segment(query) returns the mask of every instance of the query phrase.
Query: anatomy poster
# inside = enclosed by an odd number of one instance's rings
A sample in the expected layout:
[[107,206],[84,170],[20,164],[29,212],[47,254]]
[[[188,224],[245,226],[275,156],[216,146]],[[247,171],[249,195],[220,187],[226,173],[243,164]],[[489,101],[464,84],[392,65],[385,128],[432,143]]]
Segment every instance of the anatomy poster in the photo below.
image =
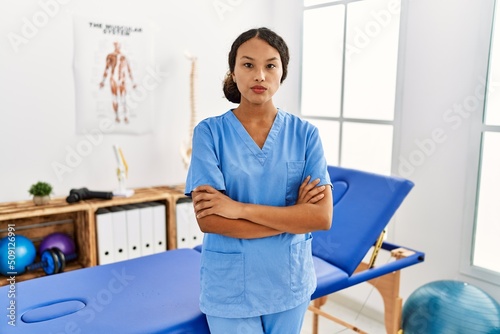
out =
[[153,119],[153,93],[160,85],[163,78],[154,65],[151,24],[147,22],[121,22],[110,20],[86,18],[74,16],[74,68],[76,111],[76,125],[78,133],[85,133],[97,130],[101,131],[104,123],[106,127],[106,133],[120,133],[139,134],[151,131]]

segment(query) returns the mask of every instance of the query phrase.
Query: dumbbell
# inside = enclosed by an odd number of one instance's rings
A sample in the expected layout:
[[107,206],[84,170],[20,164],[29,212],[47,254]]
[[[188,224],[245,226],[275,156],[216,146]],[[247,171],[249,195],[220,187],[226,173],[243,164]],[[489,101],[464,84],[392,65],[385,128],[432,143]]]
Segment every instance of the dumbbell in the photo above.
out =
[[47,275],[50,275],[63,272],[66,266],[66,263],[77,258],[77,254],[73,253],[66,255],[58,248],[53,248],[44,250],[41,255],[41,261],[30,265],[26,267],[26,271],[31,271],[42,268]]

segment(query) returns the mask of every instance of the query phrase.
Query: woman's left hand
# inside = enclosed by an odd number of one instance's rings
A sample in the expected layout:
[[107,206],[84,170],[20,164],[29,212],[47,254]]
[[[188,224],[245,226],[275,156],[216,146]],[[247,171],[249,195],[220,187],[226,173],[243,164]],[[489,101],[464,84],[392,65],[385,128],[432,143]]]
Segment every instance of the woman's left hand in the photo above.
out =
[[321,180],[319,178],[309,182],[311,178],[310,176],[307,176],[300,186],[297,200],[296,204],[310,203],[314,204],[318,202],[324,198],[323,190],[325,190],[325,186],[317,186]]

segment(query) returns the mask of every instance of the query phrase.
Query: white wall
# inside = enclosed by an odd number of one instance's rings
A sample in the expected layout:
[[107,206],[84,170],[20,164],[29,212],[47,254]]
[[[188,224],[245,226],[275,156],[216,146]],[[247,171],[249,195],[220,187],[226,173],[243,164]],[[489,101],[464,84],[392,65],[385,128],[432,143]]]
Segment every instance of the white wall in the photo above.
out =
[[[227,68],[227,54],[235,37],[244,30],[262,25],[272,26],[270,11],[265,9],[266,1],[193,0],[189,1],[124,1],[112,0],[102,1],[60,0],[16,1],[0,0],[3,9],[0,13],[0,95],[1,99],[0,108],[0,202],[30,199],[28,188],[39,179],[53,184],[55,196],[66,196],[71,188],[87,187],[93,190],[110,191],[117,187],[116,164],[111,145],[117,144],[122,148],[130,168],[128,187],[142,187],[183,183],[186,175],[179,153],[180,143],[188,137],[189,123],[189,85],[190,63],[183,53],[186,49],[198,57],[197,105],[198,119],[223,112],[233,105],[223,98],[222,80]],[[75,128],[75,98],[73,68],[73,34],[72,19],[74,14],[86,17],[102,17],[132,19],[151,19],[157,26],[155,50],[156,65],[164,77],[159,86],[149,93],[148,98],[154,99],[154,127],[151,133],[140,135],[108,134],[94,140],[97,144],[91,144],[91,153],[85,156],[76,165],[72,153],[89,141],[84,135],[77,135]],[[27,43],[13,46],[8,37],[13,33],[23,37],[25,21],[36,22],[44,15],[50,18],[46,24],[40,24],[37,32],[27,38]],[[54,169],[54,163],[69,167],[69,172]]]
[[[416,185],[398,216],[394,239],[404,245],[411,245],[426,252],[426,262],[405,272],[402,288],[405,295],[426,282],[441,279],[453,279],[462,280],[478,286],[500,301],[500,286],[473,279],[460,273],[460,262],[461,250],[465,246],[462,241],[464,219],[468,219],[466,208],[475,205],[469,201],[474,197],[467,193],[466,182],[474,175],[468,175],[469,159],[467,150],[474,121],[480,120],[483,107],[482,103],[460,118],[460,124],[456,121],[450,122],[449,110],[461,106],[464,111],[471,109],[469,103],[478,90],[484,92],[483,80],[486,76],[490,31],[493,7],[493,1],[462,0],[458,1],[445,0],[437,1],[420,0],[410,2],[405,58],[402,132],[400,157],[408,158],[418,150],[423,151],[416,142],[427,142],[432,150],[425,154],[425,159],[408,175]],[[433,130],[443,133],[431,142]]]
[[[95,190],[111,190],[116,186],[115,163],[111,148],[115,142],[123,148],[130,167],[130,187],[142,187],[184,182],[185,172],[178,152],[181,142],[187,135],[189,120],[189,63],[182,53],[187,49],[199,57],[198,88],[198,118],[221,113],[231,106],[222,98],[221,81],[226,70],[226,56],[231,42],[244,29],[264,24],[278,31],[287,40],[292,54],[289,77],[278,94],[275,103],[291,112],[299,112],[300,48],[300,1],[279,0],[273,1],[191,1],[92,1],[74,0],[60,6],[60,10],[43,29],[15,54],[6,36],[10,32],[20,32],[24,17],[29,18],[42,9],[38,1],[16,1],[0,0],[3,9],[0,13],[0,109],[0,202],[28,199],[27,188],[39,179],[52,182],[56,195],[65,196],[71,188],[86,186]],[[442,279],[460,279],[476,284],[500,301],[500,287],[466,277],[460,273],[460,251],[462,247],[463,208],[466,200],[467,158],[465,151],[468,144],[470,125],[466,118],[456,130],[443,120],[443,114],[455,104],[459,104],[476,91],[481,76],[485,74],[492,0],[409,0],[403,72],[402,114],[402,131],[399,146],[400,158],[407,159],[420,147],[416,144],[432,138],[432,131],[442,128],[446,139],[427,155],[422,163],[404,174],[417,184],[398,213],[396,223],[390,237],[391,241],[426,252],[426,262],[403,271],[401,286],[403,299],[426,282]],[[150,18],[158,24],[159,30],[156,36],[156,60],[161,69],[169,76],[150,96],[155,99],[155,120],[153,133],[137,136],[107,135],[79,165],[59,181],[51,166],[53,161],[64,162],[68,153],[67,146],[74,149],[86,137],[75,134],[75,113],[72,68],[72,14],[90,15],[95,14]],[[224,2],[229,10],[219,16],[214,6]]]

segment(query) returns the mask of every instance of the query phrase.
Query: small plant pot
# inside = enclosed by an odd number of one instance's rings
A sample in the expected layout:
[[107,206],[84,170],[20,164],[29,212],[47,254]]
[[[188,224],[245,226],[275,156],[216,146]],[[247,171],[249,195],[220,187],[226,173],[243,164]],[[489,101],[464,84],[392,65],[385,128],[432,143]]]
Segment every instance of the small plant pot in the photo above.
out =
[[35,205],[44,205],[50,202],[50,196],[48,195],[44,196],[35,196],[33,197],[33,201]]

